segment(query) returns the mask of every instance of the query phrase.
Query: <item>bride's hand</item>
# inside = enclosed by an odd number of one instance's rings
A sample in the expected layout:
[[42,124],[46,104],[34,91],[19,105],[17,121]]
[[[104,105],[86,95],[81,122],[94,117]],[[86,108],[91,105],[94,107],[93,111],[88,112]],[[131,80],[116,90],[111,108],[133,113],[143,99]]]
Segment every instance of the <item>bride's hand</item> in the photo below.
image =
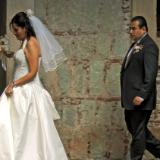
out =
[[4,51],[4,49],[1,45],[0,47],[0,53],[3,53]]
[[14,53],[15,52],[7,50],[2,46],[0,46],[0,56],[2,54],[8,57],[8,58],[13,57]]
[[5,90],[5,94],[8,96],[11,96],[13,93],[13,84],[11,82],[6,88]]

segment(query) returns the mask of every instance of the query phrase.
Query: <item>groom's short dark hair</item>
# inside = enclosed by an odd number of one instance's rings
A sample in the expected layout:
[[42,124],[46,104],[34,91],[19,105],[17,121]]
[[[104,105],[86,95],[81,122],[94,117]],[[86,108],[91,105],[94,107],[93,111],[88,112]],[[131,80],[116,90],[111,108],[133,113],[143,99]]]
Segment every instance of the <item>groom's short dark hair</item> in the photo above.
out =
[[148,32],[148,28],[146,19],[142,16],[136,16],[132,18],[131,21],[131,22],[135,21],[139,21],[139,26],[140,28],[145,27],[147,32]]

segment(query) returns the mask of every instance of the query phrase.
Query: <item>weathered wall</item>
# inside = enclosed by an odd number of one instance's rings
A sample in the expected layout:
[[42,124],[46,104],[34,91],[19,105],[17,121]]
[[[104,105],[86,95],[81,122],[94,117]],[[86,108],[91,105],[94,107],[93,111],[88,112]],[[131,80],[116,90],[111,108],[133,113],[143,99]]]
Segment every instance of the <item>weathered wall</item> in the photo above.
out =
[[66,55],[68,57],[68,61],[58,68],[57,72],[43,75],[42,80],[54,97],[57,108],[61,114],[61,120],[57,121],[57,126],[70,159],[77,160],[84,160],[91,159],[95,160],[118,159],[124,160],[128,147],[128,134],[125,129],[123,114],[119,100],[120,96],[119,77],[121,59],[124,55],[129,45],[129,37],[127,33],[127,26],[130,19],[130,0],[114,0],[114,4],[112,0],[63,0],[59,1],[53,0],[35,0],[35,12],[44,22],[56,36],[63,47]]

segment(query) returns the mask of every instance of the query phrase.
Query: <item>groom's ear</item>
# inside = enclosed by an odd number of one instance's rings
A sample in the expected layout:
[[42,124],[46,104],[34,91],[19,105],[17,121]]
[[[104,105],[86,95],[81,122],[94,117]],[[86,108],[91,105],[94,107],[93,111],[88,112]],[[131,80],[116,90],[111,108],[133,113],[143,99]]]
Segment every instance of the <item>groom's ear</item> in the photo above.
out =
[[146,32],[147,32],[147,30],[145,26],[144,25],[141,29]]

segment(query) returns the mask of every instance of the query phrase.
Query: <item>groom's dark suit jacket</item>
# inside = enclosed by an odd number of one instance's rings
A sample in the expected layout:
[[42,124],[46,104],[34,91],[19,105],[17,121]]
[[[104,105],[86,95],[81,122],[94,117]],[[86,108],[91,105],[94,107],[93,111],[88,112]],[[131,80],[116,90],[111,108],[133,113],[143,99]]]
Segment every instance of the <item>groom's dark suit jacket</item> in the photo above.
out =
[[[156,44],[155,43],[148,34],[140,41],[141,42],[137,45],[142,47],[143,48],[138,50],[140,51],[134,49],[132,53],[126,66],[125,68],[125,66],[127,54],[123,62],[121,70],[121,101],[122,105],[125,109],[132,110],[136,109],[141,110],[151,110],[155,108],[156,104],[156,80],[158,68],[158,60],[159,50]],[[143,98],[144,100],[140,106],[136,106],[133,104],[133,100],[135,96],[139,96]]]
[[0,96],[4,90],[6,86],[6,73],[2,67],[2,64],[0,59]]

